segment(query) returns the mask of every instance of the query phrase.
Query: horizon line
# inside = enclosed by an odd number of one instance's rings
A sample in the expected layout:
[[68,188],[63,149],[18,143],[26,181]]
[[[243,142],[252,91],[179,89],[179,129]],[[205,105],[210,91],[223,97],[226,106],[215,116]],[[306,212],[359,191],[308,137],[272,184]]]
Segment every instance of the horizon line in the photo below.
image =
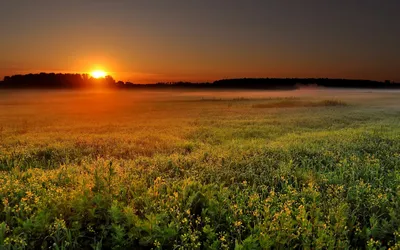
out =
[[[388,81],[391,83],[395,83],[399,84],[400,82],[399,80],[393,80],[389,79],[381,80],[362,78],[350,78],[336,77],[332,78],[328,77],[272,77],[268,76],[262,77],[253,77],[249,76],[243,77],[232,77],[218,78],[214,80],[201,81],[185,80],[178,80],[176,81],[166,80],[150,82],[146,83],[142,82],[136,82],[129,80],[124,80],[126,81],[114,79],[113,75],[107,74],[105,77],[109,76],[117,82],[120,82],[136,84],[154,84],[165,83],[169,84],[174,83],[194,83],[192,84],[201,83],[211,83],[222,80],[246,79],[320,79],[339,80],[362,81],[371,81],[380,82],[384,83]],[[28,73],[22,74],[4,75],[0,81],[3,82],[6,77],[21,76],[29,75],[52,74],[60,74],[69,75],[67,74],[76,75],[90,75],[90,72],[66,72],[68,73],[62,72],[40,72],[38,73]]]

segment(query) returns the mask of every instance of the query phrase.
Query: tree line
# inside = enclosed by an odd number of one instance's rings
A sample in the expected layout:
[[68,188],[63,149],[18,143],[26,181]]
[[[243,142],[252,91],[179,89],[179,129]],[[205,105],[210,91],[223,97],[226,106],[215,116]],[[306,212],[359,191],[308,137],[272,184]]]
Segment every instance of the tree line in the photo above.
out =
[[56,73],[41,73],[37,74],[31,74],[21,75],[5,76],[3,81],[0,84],[0,88],[53,88],[57,89],[74,88],[91,88],[99,86],[103,86],[114,87],[116,83],[114,79],[110,76],[105,76],[107,77],[97,79],[92,77],[88,74],[74,74],[66,73],[68,74]]
[[306,86],[346,88],[363,88],[386,89],[400,89],[400,83],[392,82],[388,80],[383,82],[379,81],[365,80],[341,79],[317,78],[254,78],[224,79],[211,82],[204,82],[196,83],[180,81],[181,82],[160,82],[152,84],[143,84],[119,81],[115,81],[110,75],[103,78],[94,78],[87,74],[82,74],[40,73],[38,74],[16,75],[4,77],[4,81],[0,81],[0,88],[51,88],[55,89],[76,88],[93,88],[102,87],[126,89],[149,88],[212,88],[227,89],[231,88],[240,89],[284,89],[288,90]]

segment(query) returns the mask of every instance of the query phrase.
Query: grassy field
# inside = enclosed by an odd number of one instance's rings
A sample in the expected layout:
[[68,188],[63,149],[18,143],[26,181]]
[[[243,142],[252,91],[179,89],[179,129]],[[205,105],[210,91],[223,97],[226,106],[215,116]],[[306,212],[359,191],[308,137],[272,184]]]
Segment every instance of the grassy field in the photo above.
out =
[[16,92],[6,91],[0,92],[0,249],[242,249],[345,249],[349,248],[388,249],[400,249],[400,92],[341,90],[311,90],[278,92],[141,91],[125,92]]

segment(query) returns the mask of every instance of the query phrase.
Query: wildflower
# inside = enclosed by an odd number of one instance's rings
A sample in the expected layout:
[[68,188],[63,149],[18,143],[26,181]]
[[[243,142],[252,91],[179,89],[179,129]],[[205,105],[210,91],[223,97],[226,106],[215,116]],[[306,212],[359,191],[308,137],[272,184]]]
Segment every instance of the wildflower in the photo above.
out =
[[236,227],[240,227],[242,224],[243,223],[239,220],[240,221],[235,221],[234,226]]
[[154,245],[156,248],[160,248],[161,247],[161,243],[157,240],[155,240]]
[[88,231],[92,233],[94,233],[95,232],[92,226],[89,225],[87,228]]
[[201,217],[197,217],[196,220],[196,224],[200,225],[201,223]]

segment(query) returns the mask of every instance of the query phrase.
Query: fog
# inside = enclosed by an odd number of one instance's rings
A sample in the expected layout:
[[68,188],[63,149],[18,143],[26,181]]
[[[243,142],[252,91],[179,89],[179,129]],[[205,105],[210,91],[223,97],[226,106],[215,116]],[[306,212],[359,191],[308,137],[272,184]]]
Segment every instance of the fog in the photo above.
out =
[[186,102],[207,101],[220,100],[225,101],[236,100],[234,101],[257,100],[267,100],[277,98],[327,99],[336,99],[359,105],[374,107],[389,108],[399,108],[399,104],[400,90],[341,89],[307,88],[298,90],[284,91],[242,90],[213,90],[177,89],[157,90],[153,89],[149,90],[127,90],[111,91],[105,90],[87,91],[67,90],[69,91],[51,90],[4,90],[0,91],[0,116],[8,116],[13,115],[16,117],[24,115],[30,115],[73,114],[89,116],[94,115],[103,115],[130,112],[134,112],[150,110],[158,106],[173,104],[175,109],[185,109]]

